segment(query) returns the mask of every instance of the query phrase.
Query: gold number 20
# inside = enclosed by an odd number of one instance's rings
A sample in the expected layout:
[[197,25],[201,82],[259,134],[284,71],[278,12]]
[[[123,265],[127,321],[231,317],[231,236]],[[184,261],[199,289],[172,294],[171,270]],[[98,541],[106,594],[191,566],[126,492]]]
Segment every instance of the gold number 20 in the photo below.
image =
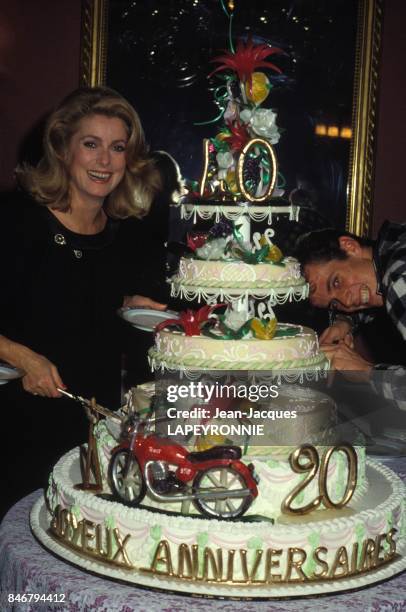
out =
[[[303,445],[299,447],[290,455],[289,459],[291,467],[294,472],[307,475],[302,482],[300,482],[282,502],[282,512],[291,514],[302,515],[310,512],[322,504],[327,508],[332,508],[339,509],[347,505],[354,493],[357,481],[357,456],[354,449],[351,445],[341,444],[327,449],[320,460],[317,449],[311,445]],[[343,452],[347,458],[348,466],[348,471],[346,487],[345,491],[341,500],[336,502],[332,500],[328,492],[327,482],[328,468],[331,457],[334,453],[339,451]],[[315,477],[319,470],[318,485],[319,495],[305,506],[296,508],[292,508],[292,503],[299,493],[304,490]]]

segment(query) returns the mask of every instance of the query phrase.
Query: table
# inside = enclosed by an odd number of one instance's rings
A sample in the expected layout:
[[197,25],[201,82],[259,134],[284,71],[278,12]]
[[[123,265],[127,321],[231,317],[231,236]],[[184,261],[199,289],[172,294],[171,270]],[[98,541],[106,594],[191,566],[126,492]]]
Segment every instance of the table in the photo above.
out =
[[[24,498],[11,509],[5,517],[0,527],[0,611],[5,612],[41,612],[46,610],[76,612],[94,611],[99,612],[165,611],[188,612],[218,610],[225,612],[258,612],[273,610],[284,612],[314,611],[341,612],[347,608],[353,611],[406,611],[406,572],[384,583],[358,591],[324,597],[295,600],[240,602],[190,598],[163,592],[154,592],[104,579],[87,573],[74,566],[65,563],[48,552],[34,539],[29,527],[29,513],[33,503],[43,493],[39,490]],[[13,607],[7,601],[8,593],[66,594],[66,603],[27,604],[15,602]],[[406,481],[406,458],[386,459],[385,463]]]

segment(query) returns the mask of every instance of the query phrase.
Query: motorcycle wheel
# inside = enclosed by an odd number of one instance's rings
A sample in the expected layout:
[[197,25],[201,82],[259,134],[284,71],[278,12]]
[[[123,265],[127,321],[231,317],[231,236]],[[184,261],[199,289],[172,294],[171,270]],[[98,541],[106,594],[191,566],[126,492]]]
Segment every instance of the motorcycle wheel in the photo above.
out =
[[243,515],[252,503],[252,495],[246,494],[240,497],[228,497],[227,492],[234,489],[246,489],[247,487],[244,477],[237,471],[231,467],[222,466],[218,467],[213,467],[198,473],[193,483],[193,492],[219,492],[224,491],[224,496],[215,500],[197,498],[193,501],[195,506],[204,516],[226,519],[237,518]]
[[114,495],[118,497],[123,502],[132,506],[137,506],[144,499],[146,492],[146,485],[138,460],[127,450],[118,450],[111,458],[109,466],[109,478]]

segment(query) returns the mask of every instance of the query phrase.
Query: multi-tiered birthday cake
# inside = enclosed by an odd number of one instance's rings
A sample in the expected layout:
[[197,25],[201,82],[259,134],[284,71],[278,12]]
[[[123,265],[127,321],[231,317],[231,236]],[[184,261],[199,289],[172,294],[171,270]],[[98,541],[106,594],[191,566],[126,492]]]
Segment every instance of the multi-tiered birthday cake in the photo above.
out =
[[[37,537],[56,554],[90,571],[140,585],[185,593],[236,598],[298,596],[357,588],[391,576],[405,567],[405,486],[391,470],[366,458],[364,448],[337,437],[336,405],[325,393],[310,386],[329,368],[313,329],[276,322],[273,306],[307,297],[307,288],[296,261],[282,256],[272,231],[252,232],[251,221],[271,221],[275,213],[297,218],[299,210],[273,200],[277,173],[273,144],[278,138],[274,112],[259,107],[268,89],[266,75],[253,70],[276,50],[249,42],[220,58],[219,69],[232,68],[236,74],[228,82],[228,103],[224,113],[225,125],[215,138],[205,143],[205,165],[200,191],[182,204],[182,216],[214,220],[210,231],[190,232],[178,271],[172,280],[172,295],[208,303],[161,323],[156,329],[154,346],[149,353],[153,369],[169,375],[166,388],[185,400],[183,404],[161,401],[151,386],[137,388],[122,411],[114,415],[94,404],[89,405],[90,433],[87,449],[76,448],[61,458],[52,471],[45,502],[36,502],[30,522]],[[237,394],[237,404],[214,403],[207,395],[207,384],[219,387],[223,376],[232,376],[228,388],[240,389],[239,373],[250,372],[243,388],[268,390],[261,400]],[[223,433],[226,429],[264,427],[271,422],[268,446],[249,436],[242,442]],[[190,426],[194,434],[181,440],[162,433],[161,412],[170,422],[176,412],[178,427]],[[202,372],[206,393],[195,400],[181,392],[195,384]],[[217,424],[218,434],[209,433],[212,424]],[[108,417],[99,421],[100,410]]]

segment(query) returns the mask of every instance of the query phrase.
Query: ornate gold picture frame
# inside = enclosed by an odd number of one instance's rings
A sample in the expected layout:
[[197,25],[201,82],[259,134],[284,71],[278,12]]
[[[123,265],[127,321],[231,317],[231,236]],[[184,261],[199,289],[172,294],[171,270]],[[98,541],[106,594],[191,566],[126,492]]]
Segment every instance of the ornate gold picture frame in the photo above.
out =
[[[365,236],[370,233],[372,221],[375,133],[376,123],[376,109],[382,22],[382,0],[358,0],[358,20],[354,72],[352,133],[347,190],[346,228],[355,234]],[[82,16],[81,84],[93,86],[105,83],[108,47],[108,0],[83,0]]]

